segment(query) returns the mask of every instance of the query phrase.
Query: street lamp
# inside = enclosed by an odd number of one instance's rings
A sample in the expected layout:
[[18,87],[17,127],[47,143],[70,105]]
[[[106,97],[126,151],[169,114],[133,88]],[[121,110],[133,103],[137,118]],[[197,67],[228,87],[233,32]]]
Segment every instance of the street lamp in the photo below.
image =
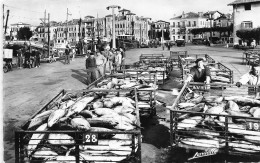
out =
[[120,10],[121,7],[116,5],[113,5],[109,6],[105,9],[110,10],[108,9],[112,8],[112,13],[113,19],[112,23],[113,33],[113,41],[112,48],[116,48],[115,35],[115,20],[114,9],[117,8]]

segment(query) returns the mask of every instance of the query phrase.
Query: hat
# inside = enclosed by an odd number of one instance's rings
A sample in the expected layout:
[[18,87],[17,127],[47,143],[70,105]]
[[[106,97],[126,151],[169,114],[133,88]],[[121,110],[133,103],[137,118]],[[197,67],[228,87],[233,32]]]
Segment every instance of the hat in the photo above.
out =
[[198,58],[195,62],[196,64],[200,61],[204,61],[204,59],[202,58]]
[[93,51],[92,53],[91,51],[90,55],[94,55]]

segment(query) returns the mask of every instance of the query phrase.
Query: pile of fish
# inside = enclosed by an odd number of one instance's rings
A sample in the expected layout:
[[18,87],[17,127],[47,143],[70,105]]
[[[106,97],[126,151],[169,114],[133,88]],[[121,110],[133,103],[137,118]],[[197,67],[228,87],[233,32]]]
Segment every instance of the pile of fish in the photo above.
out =
[[122,79],[116,78],[107,78],[103,80],[98,83],[97,84],[97,88],[106,89],[128,89],[133,88],[149,90],[156,90],[158,87],[152,80],[151,83],[146,82],[148,81],[143,80],[143,79],[142,75],[138,80],[134,78],[126,78]]
[[[25,147],[27,152],[27,156],[33,160],[44,160],[47,162],[57,162],[61,161],[70,162],[75,162],[75,145],[79,143],[80,155],[80,159],[86,161],[110,161],[114,162],[126,159],[131,153],[137,149],[137,135],[128,134],[127,131],[139,129],[136,108],[136,103],[130,94],[126,96],[118,96],[118,92],[91,92],[79,97],[77,95],[69,93],[66,94],[55,102],[55,106],[51,109],[41,112],[28,122],[28,126],[27,130],[32,131],[50,131],[49,133],[45,132],[27,135],[28,143]],[[98,145],[86,145],[87,139],[79,138],[75,138],[74,131],[98,132]],[[116,134],[115,131],[124,131],[126,132]],[[135,144],[133,144],[133,137],[135,140]],[[96,139],[96,137],[92,137],[92,139]],[[133,145],[135,148],[131,149]]]
[[230,71],[227,67],[225,70],[218,69],[220,68],[216,68],[213,66],[207,66],[210,68],[211,74],[211,81],[214,83],[218,83],[216,82],[223,83],[230,83],[231,81],[231,69]]
[[[207,148],[224,148],[226,145],[226,139],[227,137],[229,149],[233,151],[256,153],[260,153],[260,100],[244,96],[204,96],[191,91],[184,95],[175,108],[177,110],[188,112],[180,112],[176,111],[176,117],[173,122],[174,126],[173,129],[179,137],[178,141],[190,148],[198,148],[202,149]],[[249,123],[258,128],[248,128]],[[224,133],[227,132],[227,135]]]
[[[138,105],[140,112],[140,116],[149,116],[152,110],[156,108],[154,106],[156,102],[159,105],[164,105],[158,101],[155,101],[155,95],[151,92],[158,89],[158,85],[157,85],[153,83],[149,83],[144,80],[140,79],[140,76],[138,80],[131,78],[126,78],[122,79],[116,78],[108,78],[104,79],[98,83],[94,89],[129,89],[134,88],[138,89],[137,97],[139,102],[138,101]],[[125,92],[119,92],[122,94]]]

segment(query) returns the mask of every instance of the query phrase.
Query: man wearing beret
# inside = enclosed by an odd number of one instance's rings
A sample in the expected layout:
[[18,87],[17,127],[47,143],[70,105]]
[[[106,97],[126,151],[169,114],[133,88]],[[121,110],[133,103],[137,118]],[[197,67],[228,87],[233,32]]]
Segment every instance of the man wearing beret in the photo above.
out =
[[206,66],[205,66],[203,62],[204,60],[203,58],[199,58],[195,61],[196,65],[195,66],[191,68],[190,73],[188,77],[185,82],[189,82],[193,79],[194,82],[204,82],[205,84],[209,84],[210,82],[210,69]]
[[96,70],[97,66],[96,64],[96,60],[94,56],[94,53],[92,52],[91,51],[90,55],[86,60],[85,64],[87,71],[88,75],[88,79],[86,80],[88,80],[88,84],[89,84],[95,81],[96,79],[97,74],[95,73],[97,73]]

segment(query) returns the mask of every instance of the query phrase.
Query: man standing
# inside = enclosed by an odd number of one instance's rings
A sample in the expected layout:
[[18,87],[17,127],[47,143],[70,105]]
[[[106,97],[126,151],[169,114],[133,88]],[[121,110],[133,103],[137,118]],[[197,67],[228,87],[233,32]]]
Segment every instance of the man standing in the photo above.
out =
[[36,59],[35,64],[36,68],[39,67],[40,67],[40,58],[41,54],[38,49],[37,51],[36,49],[35,54]]
[[28,48],[24,54],[25,58],[25,69],[26,67],[31,68],[30,60],[31,54],[29,50]]
[[65,54],[65,64],[70,64],[70,49],[68,45],[66,45]]
[[125,55],[126,57],[125,52],[123,48],[120,48],[120,50],[122,58],[122,63],[120,64],[124,65],[125,63]]
[[96,79],[96,75],[97,77],[96,72],[96,66],[97,68],[96,63],[96,58],[94,57],[94,53],[92,52],[91,51],[90,55],[86,60],[85,64],[87,71],[88,77],[87,82],[88,80],[88,84],[89,84],[95,81]]
[[20,48],[17,53],[18,59],[18,67],[20,70],[23,66],[23,58],[22,51]]
[[117,70],[119,68],[120,69],[122,62],[122,57],[121,53],[119,49],[116,50],[115,63],[115,70]]
[[107,59],[101,54],[99,50],[98,50],[96,54],[96,58],[95,56],[96,60],[97,70],[97,78],[102,77],[104,74],[104,66],[106,63]]

